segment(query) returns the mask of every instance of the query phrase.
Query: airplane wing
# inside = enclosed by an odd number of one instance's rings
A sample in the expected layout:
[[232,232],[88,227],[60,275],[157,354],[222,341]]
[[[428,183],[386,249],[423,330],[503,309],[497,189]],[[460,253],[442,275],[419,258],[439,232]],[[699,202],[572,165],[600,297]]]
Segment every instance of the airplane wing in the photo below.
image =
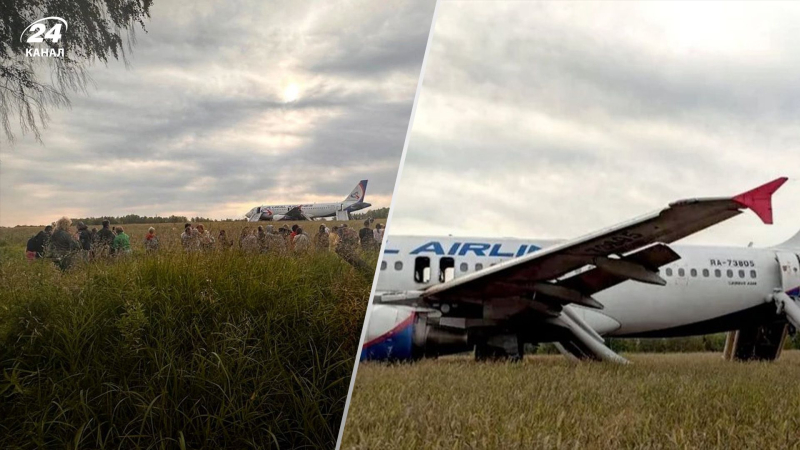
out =
[[302,210],[301,206],[296,206],[291,209],[285,214],[283,216],[280,220],[285,221],[296,221],[311,220]]
[[[470,298],[481,299],[536,294],[550,297],[562,303],[576,303],[598,308],[603,307],[589,296],[594,293],[629,279],[654,284],[666,284],[657,273],[657,268],[680,258],[666,244],[695,233],[739,214],[745,209],[751,209],[766,223],[772,223],[771,196],[788,178],[782,177],[747,192],[731,197],[691,199],[673,202],[667,208],[552,247],[498,264],[480,271],[433,286],[422,293],[421,297],[429,301],[456,300]],[[587,267],[592,267],[587,271],[579,271]]]
[[496,299],[515,297],[530,299],[532,308],[545,324],[553,325],[562,330],[557,338],[557,346],[562,353],[623,363],[628,361],[604,345],[604,340],[569,305],[574,304],[602,310],[603,306],[591,295],[629,279],[662,286],[667,282],[658,275],[658,268],[680,258],[667,244],[740,214],[745,209],[751,209],[767,224],[772,223],[771,195],[788,180],[783,177],[741,194],[731,197],[694,199],[673,202],[664,209],[600,231],[439,284],[404,298],[386,297],[387,303],[457,303],[463,301],[492,301]]

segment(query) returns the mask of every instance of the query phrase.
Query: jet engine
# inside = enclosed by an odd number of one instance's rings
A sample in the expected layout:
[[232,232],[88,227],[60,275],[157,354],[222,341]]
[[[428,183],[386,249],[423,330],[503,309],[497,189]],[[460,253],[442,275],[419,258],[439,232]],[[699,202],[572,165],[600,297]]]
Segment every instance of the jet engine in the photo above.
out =
[[440,311],[431,309],[377,304],[373,306],[369,321],[366,340],[362,349],[361,360],[399,361],[410,360],[468,351],[473,347],[469,343],[467,330],[439,326]]

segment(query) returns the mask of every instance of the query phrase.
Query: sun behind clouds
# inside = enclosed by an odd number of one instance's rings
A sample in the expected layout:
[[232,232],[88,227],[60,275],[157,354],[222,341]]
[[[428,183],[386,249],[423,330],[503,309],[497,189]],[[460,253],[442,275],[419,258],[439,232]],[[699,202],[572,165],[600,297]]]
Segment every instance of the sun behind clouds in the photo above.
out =
[[283,94],[283,98],[285,103],[289,103],[297,100],[299,96],[299,86],[295,83],[291,83],[284,89]]

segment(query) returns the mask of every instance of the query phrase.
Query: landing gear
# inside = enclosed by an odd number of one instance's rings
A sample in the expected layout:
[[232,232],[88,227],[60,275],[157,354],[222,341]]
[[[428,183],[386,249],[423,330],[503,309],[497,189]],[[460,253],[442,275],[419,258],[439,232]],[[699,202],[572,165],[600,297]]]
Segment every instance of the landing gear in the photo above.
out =
[[775,305],[777,314],[784,317],[789,323],[779,321],[729,332],[726,341],[723,356],[724,360],[749,361],[773,361],[779,358],[790,328],[796,327],[800,322],[800,308],[796,299],[789,296],[781,288],[776,288],[774,292],[764,300]]
[[499,361],[518,362],[522,361],[524,353],[523,347],[523,343],[516,335],[510,334],[505,335],[495,335],[475,345],[474,355],[476,361]]
[[726,342],[723,358],[727,360],[746,361],[774,361],[780,356],[787,334],[789,325],[784,323],[775,323],[771,324],[747,328],[729,332]]

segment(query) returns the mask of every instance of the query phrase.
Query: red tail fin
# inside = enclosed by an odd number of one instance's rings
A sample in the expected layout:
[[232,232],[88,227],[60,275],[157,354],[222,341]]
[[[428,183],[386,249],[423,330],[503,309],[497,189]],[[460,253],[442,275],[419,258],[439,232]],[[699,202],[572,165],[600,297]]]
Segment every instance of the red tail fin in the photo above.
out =
[[781,177],[756,188],[733,197],[733,200],[750,209],[766,224],[773,224],[773,215],[771,199],[773,194],[789,179],[786,177]]

